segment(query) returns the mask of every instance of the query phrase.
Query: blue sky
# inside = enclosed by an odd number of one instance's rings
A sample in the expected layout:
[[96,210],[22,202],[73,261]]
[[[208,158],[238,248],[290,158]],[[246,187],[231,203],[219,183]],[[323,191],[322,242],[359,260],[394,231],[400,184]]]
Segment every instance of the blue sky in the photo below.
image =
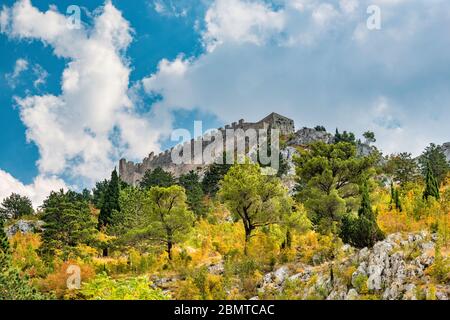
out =
[[[0,161],[0,199],[14,191],[29,195],[38,205],[50,190],[62,187],[78,189],[91,186],[98,180],[106,177],[121,157],[139,161],[151,151],[160,151],[173,144],[169,139],[172,129],[181,127],[192,129],[194,120],[203,120],[206,128],[216,127],[242,118],[255,121],[274,111],[293,118],[297,127],[323,125],[331,132],[337,127],[353,131],[358,135],[369,129],[376,133],[378,146],[386,153],[408,151],[417,156],[429,142],[442,143],[450,140],[448,121],[450,114],[450,39],[446,30],[450,29],[450,2],[443,0],[420,1],[394,0],[201,0],[67,1],[10,0],[2,2],[0,44],[0,125],[2,129]],[[75,4],[81,8],[82,29],[68,29],[66,8]],[[372,30],[366,26],[371,15],[366,8],[375,4],[380,11],[380,29]]]

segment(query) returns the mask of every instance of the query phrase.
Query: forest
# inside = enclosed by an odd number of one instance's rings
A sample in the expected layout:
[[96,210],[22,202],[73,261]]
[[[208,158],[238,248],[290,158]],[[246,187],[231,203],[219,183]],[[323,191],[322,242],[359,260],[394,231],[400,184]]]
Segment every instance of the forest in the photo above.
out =
[[[383,299],[383,289],[371,284],[371,275],[358,272],[360,266],[351,257],[378,248],[376,244],[388,240],[422,234],[433,239],[429,252],[432,261],[423,268],[423,274],[408,280],[414,284],[413,294],[416,299],[436,299],[449,292],[450,280],[450,165],[441,147],[431,143],[417,159],[408,153],[385,155],[374,147],[368,155],[358,154],[358,142],[353,134],[336,132],[333,143],[316,142],[298,147],[292,164],[295,168],[295,187],[290,190],[285,185],[285,171],[275,175],[263,175],[259,164],[248,161],[242,164],[226,165],[212,164],[202,172],[192,171],[177,178],[160,168],[147,171],[139,186],[131,186],[121,181],[115,168],[109,179],[97,182],[93,189],[80,191],[58,190],[50,193],[42,205],[34,210],[28,197],[13,193],[0,204],[0,299],[64,299],[68,300],[131,299],[231,299],[326,299],[338,287],[359,299]],[[407,263],[423,255],[425,247],[408,247],[400,241],[402,258]],[[301,275],[311,269],[307,278],[292,277],[285,281],[284,271]],[[374,133],[366,133],[364,137],[371,142],[375,141]],[[27,232],[16,231],[24,223],[29,228]],[[283,277],[283,285],[276,285],[279,277]]]

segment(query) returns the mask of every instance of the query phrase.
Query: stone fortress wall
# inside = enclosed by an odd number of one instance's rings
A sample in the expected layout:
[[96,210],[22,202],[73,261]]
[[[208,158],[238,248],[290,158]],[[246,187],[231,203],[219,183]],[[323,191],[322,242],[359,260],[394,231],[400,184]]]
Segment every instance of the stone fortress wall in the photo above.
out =
[[[122,158],[119,163],[119,175],[123,181],[131,185],[137,185],[144,175],[147,170],[153,170],[158,167],[170,172],[176,177],[186,173],[192,170],[197,171],[204,169],[204,165],[194,164],[173,164],[171,154],[174,147],[156,155],[152,151],[148,157],[144,158],[142,163],[135,163]],[[295,126],[293,120],[276,113],[272,113],[258,122],[246,122],[242,119],[237,122],[227,125],[223,128],[218,128],[222,133],[225,138],[225,129],[241,129],[245,131],[248,129],[255,129],[255,130],[272,128],[280,130],[280,135],[289,135],[295,133]],[[191,145],[191,154],[194,155],[194,143],[201,140],[203,149],[214,140],[208,142],[208,139],[202,140],[202,137],[199,137],[195,140],[193,139],[189,142],[184,142]],[[174,148],[180,148],[180,145]]]

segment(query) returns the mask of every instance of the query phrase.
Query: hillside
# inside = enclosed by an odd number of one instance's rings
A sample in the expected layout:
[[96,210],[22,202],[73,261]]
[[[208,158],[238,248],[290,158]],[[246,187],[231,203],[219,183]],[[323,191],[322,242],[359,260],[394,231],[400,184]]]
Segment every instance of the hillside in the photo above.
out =
[[33,213],[30,200],[14,193],[1,204],[1,240],[0,265],[5,274],[16,274],[0,278],[0,289],[6,299],[227,299],[231,300],[266,299],[312,299],[335,300],[366,299],[448,299],[450,295],[450,168],[445,159],[444,149],[431,145],[420,156],[428,161],[418,161],[409,154],[382,155],[380,151],[347,132],[332,135],[319,127],[300,129],[283,137],[281,154],[282,164],[276,175],[267,175],[258,162],[228,165],[214,164],[203,167],[201,175],[194,171],[177,176],[159,167],[146,171],[139,183],[130,185],[122,181],[114,169],[109,180],[98,182],[93,190],[51,192],[40,209]]

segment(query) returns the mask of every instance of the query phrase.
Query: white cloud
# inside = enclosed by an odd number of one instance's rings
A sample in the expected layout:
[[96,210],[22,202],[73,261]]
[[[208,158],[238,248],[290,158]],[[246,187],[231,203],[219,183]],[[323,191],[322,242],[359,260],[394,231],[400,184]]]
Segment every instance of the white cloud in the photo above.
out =
[[211,50],[217,45],[224,42],[246,43],[246,42],[260,45],[265,43],[274,34],[278,33],[283,29],[285,21],[283,12],[274,10],[266,4],[260,1],[224,0],[216,0],[207,11],[205,16],[206,30],[203,36],[206,46]]
[[332,5],[328,3],[324,3],[319,5],[313,10],[312,15],[313,20],[320,26],[323,26],[330,22],[338,16],[338,13]]
[[18,79],[22,73],[28,70],[29,64],[27,60],[22,58],[20,58],[16,60],[13,72],[5,74],[5,77],[7,82],[9,86],[13,88],[16,86]]
[[159,14],[163,16],[174,17],[185,17],[187,16],[190,4],[183,0],[179,1],[167,0],[156,0],[152,2],[153,5],[153,9]]
[[36,89],[45,84],[48,76],[48,72],[41,66],[39,64],[35,64],[33,67],[33,73],[35,76],[36,77],[33,83],[33,84]]
[[25,185],[16,179],[8,173],[0,169],[0,201],[9,196],[14,192],[19,194],[30,198],[33,204],[34,208],[36,208],[41,205],[48,195],[52,191],[63,189],[67,190],[67,186],[62,180],[55,177],[48,177],[40,176],[36,177],[32,183],[28,185]]
[[[450,3],[443,0],[431,2],[390,1],[384,0],[374,1],[382,10],[382,30],[370,31],[365,28],[367,17],[366,9],[373,1],[340,1],[296,0],[276,1],[280,5],[273,10],[265,1],[234,0],[230,6],[227,1],[217,0],[212,3],[205,17],[204,44],[214,48],[194,59],[179,57],[172,61],[162,60],[158,71],[143,81],[145,89],[152,94],[161,93],[163,100],[159,103],[166,108],[202,109],[214,113],[227,123],[243,117],[249,120],[256,120],[270,112],[275,111],[294,118],[297,126],[322,124],[332,131],[337,127],[361,134],[370,128],[378,134],[377,144],[386,152],[410,151],[417,155],[430,142],[442,143],[449,139],[447,121],[450,117],[450,80],[446,66],[450,64],[450,39],[442,30],[442,26],[450,24]],[[374,106],[380,103],[380,99],[386,100],[390,108],[383,114],[376,114]]]
[[[101,10],[96,11],[92,28],[84,25],[79,29],[69,28],[65,16],[52,8],[42,13],[27,0],[20,0],[10,8],[3,8],[1,15],[9,23],[1,28],[12,39],[36,39],[53,48],[55,55],[68,61],[61,80],[61,95],[57,96],[48,94],[22,97],[16,97],[22,120],[26,127],[27,140],[38,145],[40,157],[37,163],[40,175],[64,176],[79,187],[90,186],[96,181],[107,177],[121,156],[133,159],[141,159],[151,151],[159,151],[159,138],[168,125],[163,119],[154,119],[155,110],[144,114],[138,114],[129,96],[129,80],[130,68],[124,53],[131,42],[133,31],[129,23],[108,0]],[[46,74],[43,69],[36,68],[35,73],[37,77],[34,83],[37,87],[45,81]]]

